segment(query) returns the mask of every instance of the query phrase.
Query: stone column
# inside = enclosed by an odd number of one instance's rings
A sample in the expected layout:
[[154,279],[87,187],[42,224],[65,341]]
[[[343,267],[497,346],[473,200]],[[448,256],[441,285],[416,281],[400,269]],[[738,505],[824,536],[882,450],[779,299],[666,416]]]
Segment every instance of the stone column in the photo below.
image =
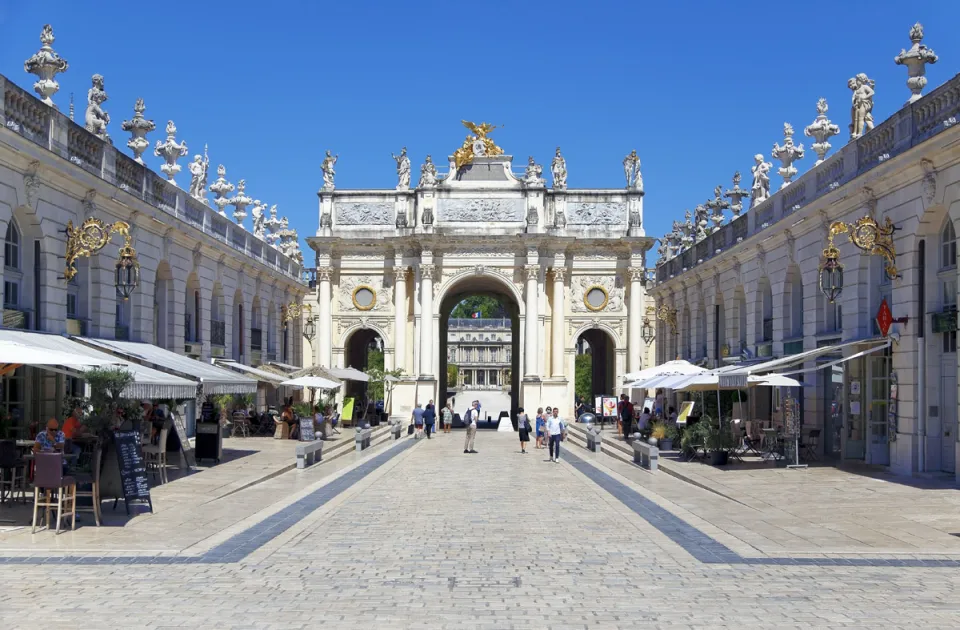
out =
[[564,370],[565,305],[564,300],[564,285],[565,267],[553,267],[553,307],[551,366],[551,376],[556,377],[564,377]]
[[423,259],[420,268],[421,277],[420,281],[421,323],[421,342],[420,371],[421,376],[433,376],[433,358],[434,352],[433,343],[434,337],[432,328],[433,320],[433,277],[435,270],[435,266],[432,262],[432,257],[428,252],[424,252]]
[[407,269],[403,266],[396,266],[394,270],[394,296],[395,300],[394,329],[394,343],[395,369],[402,369],[406,373],[410,373],[407,369],[405,341],[406,343],[406,332],[407,310],[406,303],[407,281]]
[[627,371],[631,373],[639,371],[642,367],[642,358],[645,354],[645,346],[642,336],[643,301],[644,289],[643,282],[645,278],[645,273],[643,267],[630,267],[628,270],[630,283],[629,288],[630,295],[628,309],[628,364]]
[[538,352],[537,341],[539,333],[538,326],[539,315],[538,310],[538,283],[540,267],[538,264],[529,264],[524,267],[527,274],[525,302],[526,300],[525,351],[525,377],[538,377]]
[[332,342],[331,319],[331,279],[333,272],[333,267],[317,267],[318,299],[319,315],[317,323],[317,345],[316,364],[326,367],[331,367],[331,350]]

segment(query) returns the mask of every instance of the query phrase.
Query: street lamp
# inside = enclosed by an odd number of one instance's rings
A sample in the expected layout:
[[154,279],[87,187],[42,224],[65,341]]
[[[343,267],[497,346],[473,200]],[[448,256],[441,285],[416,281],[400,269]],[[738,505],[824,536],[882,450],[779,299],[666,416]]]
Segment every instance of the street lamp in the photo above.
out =
[[80,258],[92,256],[104,248],[110,240],[112,234],[117,233],[124,237],[124,245],[120,248],[115,270],[115,285],[118,296],[127,301],[139,285],[140,279],[140,268],[136,252],[132,245],[132,238],[130,234],[130,225],[122,220],[109,225],[97,218],[89,217],[77,228],[69,221],[65,232],[67,236],[66,255],[66,263],[63,279],[70,281],[77,275],[76,261]]
[[303,335],[310,341],[312,341],[315,335],[316,327],[312,313],[312,305],[308,304],[304,304],[305,318],[306,319],[303,330]]
[[645,343],[646,344],[650,344],[655,337],[655,331],[653,327],[650,323],[649,319],[646,315],[643,320],[641,335]]
[[901,277],[895,265],[896,251],[892,236],[897,229],[887,216],[882,226],[872,216],[864,216],[852,224],[836,221],[831,224],[828,231],[827,246],[822,252],[822,257],[819,267],[819,286],[822,294],[832,303],[841,295],[843,287],[843,266],[839,261],[840,253],[834,242],[835,237],[842,233],[848,233],[850,240],[856,247],[869,254],[882,256],[886,260],[885,272],[890,279]]

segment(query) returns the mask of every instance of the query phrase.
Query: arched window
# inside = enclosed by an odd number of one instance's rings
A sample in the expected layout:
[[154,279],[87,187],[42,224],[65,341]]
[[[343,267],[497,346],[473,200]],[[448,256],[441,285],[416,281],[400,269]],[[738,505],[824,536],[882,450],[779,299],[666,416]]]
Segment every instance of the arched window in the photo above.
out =
[[18,309],[20,304],[22,274],[21,263],[21,244],[22,240],[20,231],[12,217],[6,229],[4,244],[4,263],[5,271],[3,287],[3,304],[4,308]]
[[21,270],[21,258],[20,254],[21,246],[21,234],[14,220],[10,220],[7,227],[4,244],[4,266],[9,269]]
[[956,267],[957,259],[957,239],[955,229],[952,222],[948,217],[941,232],[940,239],[941,247],[940,268],[943,269]]

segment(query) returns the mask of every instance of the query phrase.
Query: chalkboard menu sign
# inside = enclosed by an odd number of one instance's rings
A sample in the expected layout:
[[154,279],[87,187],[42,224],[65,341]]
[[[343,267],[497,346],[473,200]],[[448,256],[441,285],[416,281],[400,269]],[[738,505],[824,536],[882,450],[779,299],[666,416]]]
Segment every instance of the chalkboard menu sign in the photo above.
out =
[[219,421],[217,411],[214,405],[210,402],[203,402],[201,409],[201,422],[208,423],[218,423]]
[[[184,420],[180,413],[176,412],[172,412],[173,423],[180,443],[180,447],[186,461],[188,467],[195,465],[195,459],[193,456],[193,449],[190,445]],[[194,460],[192,464],[190,460]]]
[[313,423],[313,417],[308,415],[309,416],[299,417],[300,435],[300,441],[314,441],[316,438]]
[[137,431],[114,431],[114,447],[116,451],[119,468],[121,490],[127,511],[129,514],[129,502],[134,501],[145,501],[149,506],[152,513],[152,504],[144,457],[141,444],[141,433]]

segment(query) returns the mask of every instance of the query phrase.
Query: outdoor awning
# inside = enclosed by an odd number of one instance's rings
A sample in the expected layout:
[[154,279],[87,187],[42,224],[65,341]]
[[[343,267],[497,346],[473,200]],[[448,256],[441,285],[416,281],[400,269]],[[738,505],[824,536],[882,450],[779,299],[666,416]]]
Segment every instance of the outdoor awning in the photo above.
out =
[[216,359],[215,364],[226,369],[232,369],[247,374],[261,382],[276,386],[281,385],[286,378],[275,373],[259,369],[233,361],[222,359]]
[[[197,391],[196,382],[147,367],[100,351],[62,336],[39,332],[1,329],[0,334],[0,341],[17,343],[43,350],[61,352],[88,358],[106,365],[114,365],[125,369],[133,375],[135,381],[124,390],[123,395],[128,398],[157,398],[190,399],[195,398]],[[69,365],[70,373],[75,373],[82,378],[82,372],[89,368],[78,365]],[[48,366],[55,371],[65,371],[52,366]]]
[[51,350],[21,343],[4,340],[0,342],[0,376],[23,366],[62,366],[76,369],[109,365],[117,362],[97,359],[92,357],[56,350]]
[[821,356],[841,352],[846,348],[857,346],[866,347],[853,355],[846,356],[836,361],[820,365],[808,370],[800,369],[783,372],[783,374],[794,374],[821,369],[859,357],[888,347],[891,342],[888,338],[852,341],[818,348],[768,361],[747,366],[739,366],[735,369],[723,373],[720,378],[720,385],[730,387],[744,387],[747,383],[747,378],[751,375],[764,374],[777,370],[784,370],[815,359]]
[[649,379],[668,375],[689,374],[695,374],[707,371],[703,368],[692,364],[688,361],[677,359],[633,373],[629,373],[624,376],[625,382],[629,384],[624,387],[632,387],[636,388],[642,386],[633,384],[630,382],[641,382]]
[[355,368],[349,367],[345,368],[328,368],[329,373],[338,378],[344,380],[348,380],[364,382],[369,382],[370,376]]
[[280,362],[272,361],[268,363],[288,372],[295,372],[303,368]]
[[339,388],[341,384],[318,376],[303,376],[298,378],[284,381],[282,385],[293,387],[303,388],[322,389],[326,390]]
[[86,338],[75,338],[82,342],[108,351],[122,357],[147,363],[156,368],[168,372],[172,372],[192,378],[202,383],[205,395],[234,394],[255,394],[257,389],[257,381],[250,377],[207,363],[196,360],[150,344],[126,341]]

